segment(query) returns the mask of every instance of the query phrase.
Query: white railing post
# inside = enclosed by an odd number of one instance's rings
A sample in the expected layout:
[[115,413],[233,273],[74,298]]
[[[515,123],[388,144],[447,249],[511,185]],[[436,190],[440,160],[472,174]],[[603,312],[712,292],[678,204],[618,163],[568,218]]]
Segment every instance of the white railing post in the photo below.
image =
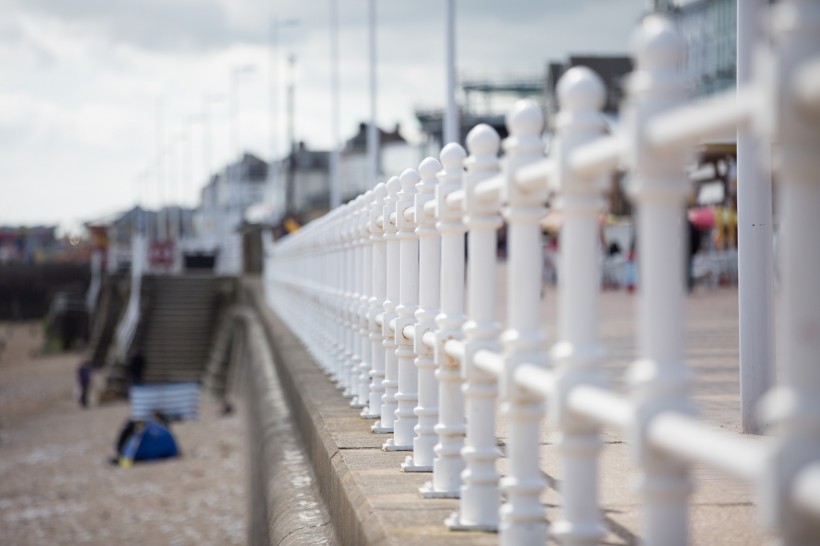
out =
[[361,416],[367,419],[378,419],[381,414],[382,396],[384,392],[384,349],[382,345],[382,332],[377,320],[384,311],[383,305],[386,298],[385,250],[384,229],[378,225],[378,218],[383,211],[385,199],[387,195],[387,189],[385,183],[378,183],[373,190],[373,199],[370,205],[369,218],[369,225],[371,248],[371,277],[372,285],[369,303],[369,320],[371,352],[371,362],[369,394],[368,406],[362,411]]
[[418,309],[419,253],[418,237],[415,231],[415,221],[405,218],[406,209],[414,212],[416,185],[420,180],[419,174],[413,169],[406,169],[400,177],[401,189],[395,211],[398,231],[400,257],[399,258],[400,270],[399,274],[400,294],[394,331],[397,348],[396,352],[398,364],[397,408],[395,414],[393,443],[389,439],[384,449],[392,451],[412,451],[413,445],[414,428],[417,423],[417,418],[413,411],[417,404],[418,373],[414,364],[415,354],[413,347],[413,340],[404,335],[404,327],[415,325],[415,313]]
[[438,173],[441,169],[441,164],[433,158],[428,157],[419,164],[420,181],[416,186],[417,192],[415,198],[416,233],[419,238],[419,307],[415,314],[416,323],[414,335],[415,364],[418,377],[418,404],[414,411],[418,421],[413,442],[413,456],[407,458],[402,467],[403,471],[429,472],[433,470],[434,448],[438,439],[434,429],[438,419],[438,384],[435,377],[435,362],[432,348],[423,342],[424,333],[435,331],[435,318],[439,307],[440,241],[439,234],[435,227],[435,216],[425,213],[425,204],[434,200]]
[[372,426],[372,431],[378,433],[392,433],[394,429],[394,413],[397,408],[397,403],[395,397],[398,385],[398,366],[397,362],[395,337],[390,327],[390,322],[394,320],[397,315],[395,311],[399,298],[399,243],[397,235],[398,227],[390,221],[390,215],[396,211],[397,195],[401,187],[398,177],[391,177],[386,184],[388,195],[384,202],[383,215],[384,233],[383,237],[386,243],[386,265],[385,270],[387,293],[383,304],[384,308],[382,330],[385,370],[385,377],[383,382],[384,390],[381,408],[381,418]]
[[344,311],[344,325],[345,355],[343,365],[342,387],[344,397],[350,397],[354,394],[352,390],[353,372],[357,365],[358,359],[355,348],[355,335],[354,328],[355,324],[354,313],[356,267],[355,262],[353,218],[352,212],[355,207],[355,200],[348,203],[345,209],[343,222],[345,267],[345,290],[343,307]]
[[806,61],[820,59],[820,3],[790,0],[775,4],[771,18],[774,45],[777,55],[776,73],[768,85],[774,86],[778,105],[776,131],[771,140],[777,143],[775,158],[779,211],[781,220],[779,246],[781,287],[777,346],[779,367],[779,385],[764,398],[765,420],[777,427],[778,437],[764,476],[761,510],[766,524],[778,532],[781,546],[816,545],[820,531],[820,519],[811,517],[795,505],[794,493],[801,471],[819,461],[820,447],[820,302],[820,250],[816,244],[820,229],[820,104],[805,104],[793,91],[798,70]]
[[372,254],[368,231],[370,207],[373,199],[373,190],[367,190],[363,196],[356,214],[357,218],[356,222],[359,245],[359,264],[360,268],[358,280],[359,286],[359,300],[357,308],[358,328],[358,341],[360,361],[356,381],[356,397],[351,405],[357,408],[366,408],[369,401],[370,345],[369,334],[369,301],[371,292],[372,260]]
[[361,258],[362,250],[359,232],[359,224],[361,207],[364,196],[359,194],[353,201],[349,215],[350,243],[350,251],[352,262],[350,270],[352,274],[351,291],[351,297],[349,303],[350,333],[352,357],[349,364],[349,381],[347,387],[347,396],[351,397],[351,407],[358,408],[364,407],[357,401],[359,371],[362,358],[360,328],[360,302],[362,279],[363,262]]
[[508,115],[507,124],[511,136],[503,142],[507,154],[505,168],[508,178],[505,188],[507,205],[504,214],[507,224],[508,267],[507,284],[508,310],[508,327],[502,336],[505,371],[503,383],[504,410],[509,421],[509,436],[507,450],[510,474],[500,481],[508,502],[501,507],[501,545],[544,544],[547,538],[547,524],[539,496],[545,484],[539,465],[540,424],[544,413],[544,403],[541,398],[517,386],[514,381],[515,370],[522,363],[546,366],[546,341],[540,326],[540,297],[543,265],[540,220],[545,215],[546,187],[542,186],[532,191],[522,191],[514,181],[514,173],[517,169],[542,157],[544,147],[541,137],[544,119],[540,109],[533,101],[521,100]]
[[500,504],[499,475],[496,469],[496,461],[500,454],[495,438],[497,378],[477,368],[473,362],[473,357],[478,350],[500,351],[499,336],[502,329],[497,320],[496,297],[496,270],[497,230],[502,226],[499,199],[479,201],[475,194],[476,184],[500,172],[498,155],[500,138],[493,128],[481,123],[467,134],[467,147],[470,154],[465,163],[466,171],[463,185],[465,198],[463,209],[468,230],[468,320],[463,327],[465,342],[462,373],[466,382],[463,388],[467,427],[464,447],[462,453],[466,467],[463,473],[458,512],[454,513],[447,523],[451,529],[492,531],[497,529]]
[[691,489],[687,466],[651,447],[647,432],[649,424],[658,413],[669,410],[692,415],[694,408],[689,396],[692,380],[691,373],[684,361],[684,206],[690,189],[683,174],[686,154],[678,150],[662,150],[651,147],[644,137],[645,124],[654,116],[678,104],[685,98],[687,87],[681,67],[685,45],[670,21],[654,15],[644,19],[634,38],[636,67],[628,82],[628,93],[623,115],[629,138],[629,163],[634,173],[630,189],[637,207],[637,247],[640,276],[638,307],[638,360],[632,364],[627,373],[636,410],[635,424],[630,437],[639,470],[638,489],[645,502],[645,528],[644,543],[648,546],[682,546],[688,543],[688,499]]
[[333,322],[333,347],[331,355],[333,363],[332,372],[332,377],[338,386],[341,386],[344,357],[344,341],[343,308],[345,280],[343,240],[341,226],[345,205],[335,211],[335,216],[331,223],[330,238],[331,236],[332,266],[336,273],[333,278],[333,287],[331,291]]
[[461,330],[464,320],[464,237],[465,231],[460,210],[447,208],[447,196],[462,188],[463,162],[466,156],[464,149],[456,143],[450,143],[441,150],[440,159],[444,169],[438,175],[439,181],[436,192],[437,229],[441,235],[440,312],[436,319],[434,359],[437,367],[436,377],[439,382],[439,421],[435,428],[438,438],[434,451],[436,455],[433,465],[433,479],[419,490],[425,498],[458,498],[464,462],[461,453],[465,431],[464,409],[460,378],[459,361],[446,353],[445,344],[449,339],[461,339]]
[[602,385],[604,381],[599,368],[603,353],[598,334],[601,253],[598,216],[603,207],[600,180],[579,178],[573,175],[568,167],[569,156],[573,150],[603,133],[604,121],[600,113],[605,97],[604,84],[596,73],[585,67],[575,67],[566,72],[558,83],[558,96],[561,109],[555,119],[556,138],[553,150],[556,158],[563,220],[560,236],[561,262],[561,275],[558,285],[558,340],[551,350],[551,359],[556,371],[556,394],[551,400],[550,420],[558,432],[557,444],[561,469],[563,508],[560,518],[551,525],[551,534],[562,544],[577,546],[598,544],[606,532],[598,503],[598,456],[602,445],[596,424],[573,415],[567,406],[567,398],[573,388],[582,384]]

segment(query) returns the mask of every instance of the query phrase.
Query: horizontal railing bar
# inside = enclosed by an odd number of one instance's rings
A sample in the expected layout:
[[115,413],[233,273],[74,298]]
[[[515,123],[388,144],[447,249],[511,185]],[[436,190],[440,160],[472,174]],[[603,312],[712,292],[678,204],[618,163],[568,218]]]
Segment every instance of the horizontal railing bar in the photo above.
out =
[[721,431],[710,429],[695,418],[675,412],[664,412],[654,417],[649,424],[647,434],[653,446],[685,462],[705,464],[748,482],[755,483],[764,472],[768,446],[762,438],[754,439],[750,437],[735,437]]
[[571,389],[567,398],[567,404],[571,411],[600,425],[611,426],[623,431],[632,426],[634,419],[633,407],[629,401],[609,390],[590,385],[578,385]]
[[382,327],[383,325],[383,321],[384,315],[382,314],[378,314],[375,318],[375,322],[378,326]]
[[[551,178],[555,177],[555,161],[550,158],[545,158],[535,162],[524,166],[517,170],[514,176],[515,182],[520,189],[527,191],[538,189],[538,187],[547,185]],[[488,182],[495,180],[491,178]],[[481,186],[480,184],[477,191]]]
[[601,137],[575,149],[569,156],[568,165],[571,172],[575,175],[581,177],[590,177],[608,172],[617,168],[626,150],[626,142],[618,136],[611,135]]
[[415,326],[413,325],[406,325],[402,330],[402,335],[406,338],[411,340],[415,340]]
[[424,213],[432,217],[435,217],[437,212],[437,203],[434,199],[424,204]]
[[415,208],[413,207],[409,207],[404,210],[403,216],[404,214],[404,219],[411,222],[415,222]]
[[446,198],[446,203],[447,207],[451,210],[456,210],[462,208],[464,202],[465,196],[464,190],[457,190],[448,194]]
[[816,516],[820,516],[820,462],[811,464],[796,475],[794,481],[794,485],[792,491],[792,499],[798,506],[807,511],[812,513]]
[[464,354],[464,343],[459,340],[448,340],[445,344],[445,352],[453,358],[459,359],[463,358]]
[[379,228],[383,229],[384,227],[384,217],[383,215],[379,215],[376,219],[376,224]]
[[504,374],[504,360],[502,356],[492,351],[484,349],[476,352],[473,357],[473,361],[474,365],[483,371],[491,374],[499,378]]
[[551,370],[532,364],[524,363],[517,366],[514,373],[514,381],[520,387],[548,399],[552,396],[555,390],[555,375]]
[[499,174],[477,184],[475,188],[475,194],[477,199],[485,202],[500,199],[503,188],[506,181],[504,175]]
[[389,216],[389,222],[394,226],[398,225],[397,220],[397,216],[396,212],[391,212]]
[[733,90],[724,92],[707,99],[659,114],[647,123],[646,139],[654,147],[668,149],[694,144],[705,139],[726,136],[733,136],[738,129],[744,129],[754,114],[754,109],[759,103],[757,90],[753,88],[743,88],[736,92]]
[[431,331],[427,331],[423,336],[422,340],[425,345],[430,348],[434,349],[436,345],[436,339],[435,332]]

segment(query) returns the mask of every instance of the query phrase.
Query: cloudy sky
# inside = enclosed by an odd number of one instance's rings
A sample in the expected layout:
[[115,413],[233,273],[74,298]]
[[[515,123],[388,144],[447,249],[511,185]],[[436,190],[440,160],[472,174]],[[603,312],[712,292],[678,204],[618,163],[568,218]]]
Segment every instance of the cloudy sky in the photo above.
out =
[[[276,141],[280,155],[284,149],[284,119],[272,125],[270,105],[275,74],[269,29],[272,18],[299,20],[296,25],[279,28],[279,99],[283,105],[287,55],[295,54],[295,133],[313,149],[330,146],[330,77],[329,0],[0,0],[0,224],[54,223],[67,227],[127,208],[139,200],[149,206],[168,201],[194,203],[208,171],[236,157],[230,122],[231,73],[241,70],[238,80],[240,146],[268,159]],[[643,0],[458,0],[457,59],[459,73],[479,78],[542,74],[546,60],[563,58],[570,53],[627,53],[631,34],[644,6]],[[436,107],[444,104],[444,3],[440,0],[378,1],[378,120],[383,127],[401,123],[406,138],[419,139],[412,109],[418,106]],[[342,134],[346,139],[367,116],[367,0],[339,0]],[[164,164],[164,183],[157,182],[157,165]],[[205,156],[206,134],[210,134],[210,155]],[[278,136],[271,139],[273,125],[279,125]]]

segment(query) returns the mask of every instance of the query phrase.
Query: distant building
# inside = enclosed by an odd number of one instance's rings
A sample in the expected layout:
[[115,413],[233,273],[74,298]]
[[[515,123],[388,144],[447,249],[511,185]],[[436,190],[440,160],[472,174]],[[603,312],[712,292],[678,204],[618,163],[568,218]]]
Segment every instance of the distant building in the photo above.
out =
[[[340,170],[341,195],[343,203],[368,189],[366,142],[367,124],[360,122],[357,134],[347,140],[342,152]],[[400,125],[396,124],[391,132],[379,127],[379,152],[378,171],[381,178],[376,182],[385,182],[389,177],[400,174],[405,169],[417,166],[422,158],[418,147],[410,145],[402,135]]]
[[194,222],[197,235],[196,240],[185,250],[198,252],[218,250],[217,272],[228,274],[237,273],[241,266],[241,242],[237,231],[242,223],[244,211],[256,203],[262,202],[265,198],[268,178],[269,163],[246,151],[239,160],[230,164],[213,176],[200,192],[200,206],[196,212]]
[[[265,214],[270,214],[273,224],[277,224],[287,216],[306,222],[325,213],[329,207],[329,178],[330,150],[310,150],[304,142],[300,142],[288,157],[276,163],[272,184],[266,197]],[[367,190],[366,124],[361,123],[356,134],[346,141],[341,152],[340,165],[340,178],[342,202],[347,201]],[[392,131],[379,128],[380,144],[380,181],[389,176],[400,174],[401,170],[419,164],[421,157],[418,148],[407,143],[400,133],[400,128],[397,124]],[[257,208],[253,217],[260,218]]]
[[696,94],[702,96],[735,87],[736,78],[736,0],[669,0],[658,5],[658,10],[668,14],[675,22],[687,44],[686,67],[690,78],[694,85]]
[[557,92],[557,84],[563,74],[572,67],[583,66],[590,68],[601,78],[605,86],[606,96],[603,112],[613,117],[617,115],[624,93],[625,77],[633,70],[632,58],[625,56],[579,55],[571,55],[566,62],[559,62],[555,61],[548,63],[546,81],[546,110],[549,120],[559,111]]
[[40,263],[50,259],[59,246],[56,236],[56,226],[0,226],[0,263],[20,262],[27,263]]
[[[541,74],[536,76],[528,75],[503,80],[484,78],[469,79],[459,83],[464,102],[458,106],[460,143],[464,145],[467,133],[480,122],[495,128],[502,139],[508,136],[504,116],[514,101],[523,98],[531,98],[544,105],[544,80]],[[443,131],[445,111],[440,108],[421,108],[414,112],[427,139],[424,155],[436,155],[444,144]]]

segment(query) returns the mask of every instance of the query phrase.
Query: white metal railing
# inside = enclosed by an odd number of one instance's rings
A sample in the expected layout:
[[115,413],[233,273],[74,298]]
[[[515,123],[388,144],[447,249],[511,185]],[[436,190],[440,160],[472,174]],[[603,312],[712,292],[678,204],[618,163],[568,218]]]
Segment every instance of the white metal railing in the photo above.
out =
[[[772,67],[738,93],[687,104],[680,38],[670,23],[654,15],[644,19],[636,35],[636,70],[628,80],[623,133],[606,136],[599,110],[604,100],[603,83],[586,68],[569,69],[558,84],[559,105],[551,156],[543,158],[542,115],[534,103],[523,101],[509,114],[504,159],[498,161],[499,137],[489,126],[478,125],[467,136],[468,155],[457,143],[444,146],[439,161],[430,158],[314,222],[273,246],[266,260],[267,297],[366,418],[375,418],[374,433],[393,433],[384,449],[413,452],[402,466],[405,471],[432,471],[432,481],[420,490],[426,497],[459,497],[459,510],[446,523],[454,529],[499,530],[501,544],[545,544],[548,534],[563,544],[596,544],[606,533],[597,499],[597,463],[602,425],[617,428],[632,443],[645,507],[643,537],[648,546],[688,543],[689,464],[700,462],[755,485],[763,521],[786,544],[805,544],[820,537],[820,288],[820,250],[813,239],[820,230],[820,2],[782,1],[773,8]],[[710,429],[696,419],[691,393],[692,372],[685,362],[682,280],[685,203],[689,189],[683,170],[694,142],[738,129],[777,142],[777,179],[782,221],[779,385],[768,395],[763,408],[767,421],[778,425],[772,438],[739,437]],[[597,216],[602,206],[603,177],[619,166],[628,168],[637,216],[641,281],[638,306],[638,359],[627,369],[627,396],[609,391],[601,367],[604,356],[598,333],[600,254]],[[541,255],[540,222],[550,191],[563,211],[557,340],[550,348],[540,325]],[[538,497],[545,486],[538,461],[539,425],[546,412],[558,435],[564,509],[549,529]],[[507,327],[500,326],[496,309],[496,232],[504,218],[508,226]],[[507,475],[501,478],[496,468],[495,413],[499,397],[508,422]],[[468,238],[465,306],[465,232]]]
[[119,323],[115,334],[117,359],[121,362],[127,362],[129,352],[140,321],[141,307],[140,301],[142,277],[147,267],[147,242],[144,235],[137,234],[132,237],[131,252],[131,283],[129,300],[123,317]]

